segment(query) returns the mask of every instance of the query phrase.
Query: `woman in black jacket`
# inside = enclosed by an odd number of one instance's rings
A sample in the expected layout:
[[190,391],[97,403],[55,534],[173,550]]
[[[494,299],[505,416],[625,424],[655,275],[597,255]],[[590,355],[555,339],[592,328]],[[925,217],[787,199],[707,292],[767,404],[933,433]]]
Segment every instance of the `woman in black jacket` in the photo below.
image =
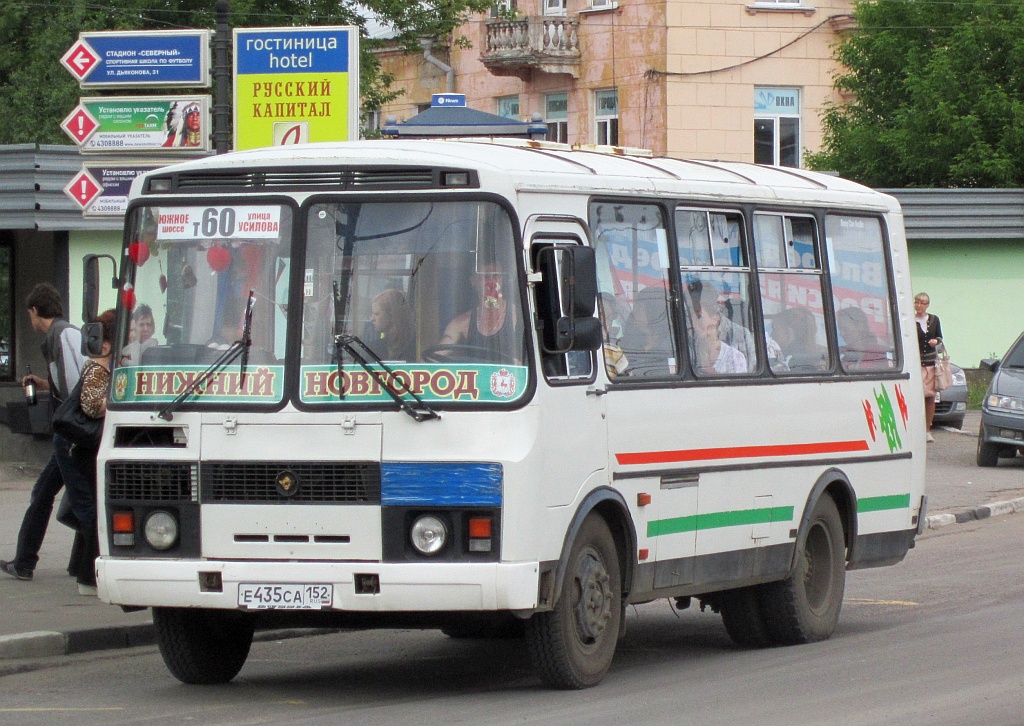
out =
[[927,313],[927,309],[930,303],[930,297],[925,293],[919,293],[914,297],[915,315],[920,351],[925,402],[926,420],[926,432],[927,440],[930,444],[934,439],[930,431],[936,407],[936,387],[935,383],[936,363],[938,358],[937,347],[942,341],[941,324],[938,317]]

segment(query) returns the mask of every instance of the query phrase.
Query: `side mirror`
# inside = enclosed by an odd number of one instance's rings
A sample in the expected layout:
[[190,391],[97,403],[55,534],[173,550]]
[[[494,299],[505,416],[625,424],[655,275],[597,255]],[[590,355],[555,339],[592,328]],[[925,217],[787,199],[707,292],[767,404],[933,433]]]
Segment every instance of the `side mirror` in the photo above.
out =
[[103,327],[101,323],[86,323],[81,330],[82,337],[81,350],[82,354],[87,357],[98,357],[102,355],[103,339]]
[[541,344],[544,351],[550,354],[562,354],[575,350],[587,351],[599,348],[601,344],[601,323],[594,315],[597,296],[596,261],[594,249],[576,245],[553,245],[540,249],[535,263],[542,276],[537,295]]
[[980,361],[980,367],[993,373],[997,372],[1000,364],[1000,360],[992,358],[987,358]]
[[82,312],[84,322],[94,319],[99,314],[100,288],[100,275],[99,264],[102,257],[110,260],[114,267],[115,275],[112,279],[111,286],[115,290],[118,286],[116,274],[116,260],[109,255],[86,254],[83,259],[83,299]]

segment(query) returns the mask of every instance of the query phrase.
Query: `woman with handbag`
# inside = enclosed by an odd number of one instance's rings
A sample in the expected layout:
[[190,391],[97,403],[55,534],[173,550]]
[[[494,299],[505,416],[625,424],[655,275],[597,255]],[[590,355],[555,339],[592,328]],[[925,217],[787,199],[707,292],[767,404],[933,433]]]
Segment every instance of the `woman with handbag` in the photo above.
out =
[[82,370],[77,403],[81,422],[71,450],[72,458],[87,484],[68,488],[72,509],[78,521],[83,542],[78,562],[70,568],[77,580],[79,593],[85,595],[96,595],[95,560],[99,554],[96,503],[97,472],[96,459],[110,382],[110,370],[115,314],[113,310],[108,310],[90,322],[101,324],[103,333],[102,352],[100,356],[89,358]]
[[938,358],[937,348],[941,345],[942,341],[941,325],[938,316],[927,313],[927,309],[930,303],[930,297],[925,293],[918,293],[914,299],[915,314],[920,352],[925,403],[926,423],[926,434],[928,443],[934,442],[934,438],[931,433],[931,428],[936,406],[936,365]]

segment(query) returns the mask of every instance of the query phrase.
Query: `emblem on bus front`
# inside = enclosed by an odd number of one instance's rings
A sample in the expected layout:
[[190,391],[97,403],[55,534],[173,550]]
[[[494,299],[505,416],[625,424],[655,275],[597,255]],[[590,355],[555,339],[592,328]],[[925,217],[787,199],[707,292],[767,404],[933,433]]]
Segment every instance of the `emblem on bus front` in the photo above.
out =
[[285,470],[277,474],[275,481],[276,489],[282,496],[287,497],[293,496],[298,491],[299,485],[299,480],[293,472]]

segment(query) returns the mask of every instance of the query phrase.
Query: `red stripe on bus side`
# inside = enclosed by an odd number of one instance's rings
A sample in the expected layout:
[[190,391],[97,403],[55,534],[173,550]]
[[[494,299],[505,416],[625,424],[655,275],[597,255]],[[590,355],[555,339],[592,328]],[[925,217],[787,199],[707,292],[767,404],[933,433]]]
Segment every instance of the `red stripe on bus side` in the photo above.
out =
[[639,452],[622,453],[616,454],[616,461],[622,465],[658,464],[697,461],[765,457],[777,457],[864,451],[869,450],[868,442],[864,440],[843,441],[757,446],[727,447],[669,451]]

